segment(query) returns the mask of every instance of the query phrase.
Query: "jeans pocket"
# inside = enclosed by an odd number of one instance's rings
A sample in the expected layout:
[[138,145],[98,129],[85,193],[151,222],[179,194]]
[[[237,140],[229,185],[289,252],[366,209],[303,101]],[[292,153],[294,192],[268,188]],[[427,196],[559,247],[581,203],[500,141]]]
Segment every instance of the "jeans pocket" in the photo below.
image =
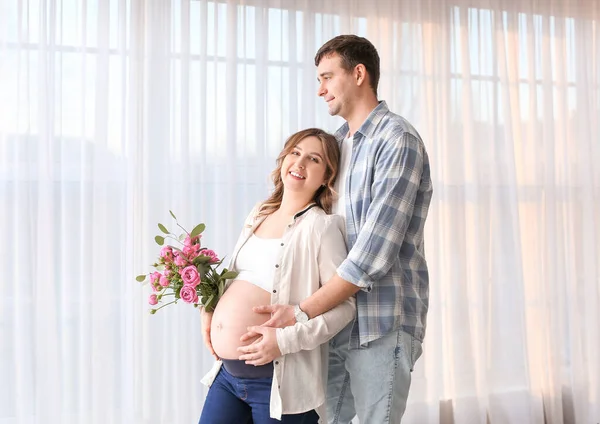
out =
[[412,336],[410,336],[411,338],[411,364],[410,371],[412,372],[414,368],[414,366],[417,360],[418,360],[422,353],[422,344]]

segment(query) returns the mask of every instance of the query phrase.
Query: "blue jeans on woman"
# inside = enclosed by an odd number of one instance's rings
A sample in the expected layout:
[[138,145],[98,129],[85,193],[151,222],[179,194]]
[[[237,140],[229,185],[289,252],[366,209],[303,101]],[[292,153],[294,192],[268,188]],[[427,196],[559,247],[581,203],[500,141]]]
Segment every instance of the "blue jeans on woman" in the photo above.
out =
[[221,367],[219,373],[212,384],[206,397],[199,424],[318,424],[318,413],[313,410],[304,413],[283,415],[281,421],[274,419],[270,417],[270,396],[272,381],[272,377],[266,378],[237,378],[226,372],[225,367]]

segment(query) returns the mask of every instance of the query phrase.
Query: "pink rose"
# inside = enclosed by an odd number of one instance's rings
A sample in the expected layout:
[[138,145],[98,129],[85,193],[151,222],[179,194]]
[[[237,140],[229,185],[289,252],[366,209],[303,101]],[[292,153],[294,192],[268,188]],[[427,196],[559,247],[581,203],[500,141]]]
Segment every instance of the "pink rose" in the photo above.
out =
[[174,263],[178,266],[182,267],[186,266],[188,262],[184,256],[178,253],[178,254],[175,255]]
[[150,296],[148,302],[151,305],[156,305],[158,302],[157,295],[153,294],[151,295]]
[[199,243],[199,238],[200,240],[201,235],[199,235],[192,238],[189,236],[186,237],[184,241],[184,246],[191,246]]
[[159,272],[156,271],[151,274],[150,275],[150,283],[153,285],[158,281],[161,275]]
[[168,279],[165,275],[163,275],[160,277],[159,284],[163,287],[168,287],[170,285],[170,281]]
[[216,263],[220,260],[217,255],[214,251],[209,249],[206,249],[201,252],[202,256],[203,255],[210,258],[210,263]]
[[198,297],[195,288],[191,286],[183,286],[180,292],[180,296],[183,301],[187,303],[197,303],[198,301]]
[[198,273],[196,267],[192,265],[188,266],[179,272],[181,276],[185,286],[189,286],[196,287],[199,283],[200,278]]
[[200,249],[200,245],[193,245],[189,246],[185,246],[182,250],[189,260],[193,260],[194,258],[198,256],[198,253]]
[[173,254],[173,250],[171,246],[166,246],[162,248],[160,252],[160,256],[164,259],[165,262],[170,262],[172,261],[174,257]]

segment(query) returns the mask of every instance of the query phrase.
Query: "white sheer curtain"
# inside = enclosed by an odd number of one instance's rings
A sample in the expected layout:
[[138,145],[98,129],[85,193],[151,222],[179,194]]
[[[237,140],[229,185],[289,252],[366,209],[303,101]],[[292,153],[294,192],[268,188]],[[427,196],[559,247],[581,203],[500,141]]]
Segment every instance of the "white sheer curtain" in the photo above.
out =
[[424,355],[416,367],[405,423],[597,423],[600,419],[600,268],[600,127],[600,7],[598,1],[511,0],[329,1],[1,0],[0,5],[0,251],[0,423],[192,423],[197,421],[206,391],[199,381],[212,362],[201,343],[198,314],[185,304],[148,315],[147,292],[133,277],[147,271],[158,251],[153,242],[157,222],[174,227],[167,210],[172,209],[185,226],[206,222],[204,241],[222,255],[228,255],[247,210],[268,193],[268,175],[286,136],[311,125],[334,130],[341,120],[329,117],[317,96],[313,55],[321,44],[341,32],[367,36],[378,48],[383,62],[379,97],[418,127],[430,153],[435,192],[427,226],[427,253],[431,270],[431,305]]

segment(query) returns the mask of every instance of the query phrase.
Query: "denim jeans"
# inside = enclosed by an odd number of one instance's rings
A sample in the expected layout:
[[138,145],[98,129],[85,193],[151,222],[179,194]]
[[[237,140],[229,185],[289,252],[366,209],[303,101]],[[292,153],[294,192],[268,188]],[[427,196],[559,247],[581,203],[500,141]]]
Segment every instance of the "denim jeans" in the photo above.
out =
[[222,367],[210,388],[206,397],[199,424],[318,424],[318,414],[313,410],[299,414],[282,415],[282,421],[270,418],[270,396],[272,381],[272,377],[266,378],[238,378],[231,375]]
[[404,413],[411,380],[411,372],[416,361],[422,353],[421,343],[400,329],[368,344],[366,348],[348,350],[352,322],[330,341],[327,401],[327,411],[329,424],[349,424],[357,414],[360,424],[399,424]]

